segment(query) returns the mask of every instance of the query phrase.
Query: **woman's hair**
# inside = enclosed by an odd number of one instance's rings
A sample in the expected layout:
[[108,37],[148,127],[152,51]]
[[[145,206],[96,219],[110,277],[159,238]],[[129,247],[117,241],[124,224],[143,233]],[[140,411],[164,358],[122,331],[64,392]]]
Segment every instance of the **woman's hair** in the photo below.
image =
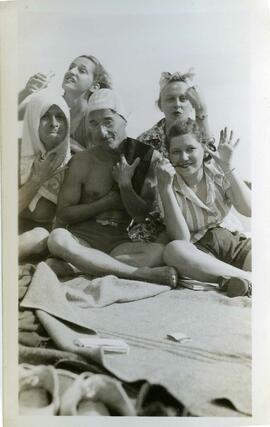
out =
[[[167,139],[168,147],[170,146],[170,142],[172,138],[188,134],[193,136],[197,141],[204,145],[206,144],[209,149],[214,152],[217,150],[214,144],[214,139],[204,138],[202,131],[195,120],[189,118],[185,120],[178,119],[171,126],[168,131]],[[212,158],[210,154],[206,154],[203,161],[207,162],[210,161]]]
[[182,82],[186,83],[188,80],[192,80],[194,76],[194,72],[190,69],[187,73],[176,72],[172,74],[168,72],[165,72],[161,73],[161,76],[159,84],[160,86],[160,90],[159,97],[156,103],[159,109],[161,110],[161,93],[162,91],[168,84],[176,82]]
[[95,82],[99,84],[100,88],[106,88],[111,89],[112,85],[111,78],[109,74],[102,65],[97,58],[91,55],[81,55],[80,57],[89,59],[90,60],[95,64],[94,79]]

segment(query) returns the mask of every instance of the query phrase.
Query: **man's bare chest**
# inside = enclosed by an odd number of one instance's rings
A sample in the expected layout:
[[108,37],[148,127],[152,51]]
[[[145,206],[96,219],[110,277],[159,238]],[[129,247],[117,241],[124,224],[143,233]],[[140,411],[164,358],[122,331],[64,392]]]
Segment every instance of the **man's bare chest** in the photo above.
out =
[[82,191],[82,198],[84,202],[88,202],[100,199],[110,192],[114,183],[114,180],[112,176],[112,171],[113,163],[109,162],[104,163],[98,162],[93,162],[93,164],[89,166],[83,186]]

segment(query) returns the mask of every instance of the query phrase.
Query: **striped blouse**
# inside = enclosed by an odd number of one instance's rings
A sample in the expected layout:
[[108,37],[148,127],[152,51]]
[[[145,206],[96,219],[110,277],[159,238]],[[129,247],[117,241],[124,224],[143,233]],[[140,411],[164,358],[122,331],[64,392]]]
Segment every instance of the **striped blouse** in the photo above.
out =
[[223,173],[212,164],[210,165],[204,165],[204,169],[206,185],[206,202],[204,203],[188,185],[183,180],[180,175],[175,175],[173,186],[176,198],[185,219],[191,235],[191,242],[195,242],[201,239],[208,229],[215,227],[220,225],[232,207],[232,203],[228,195],[228,190],[231,186]]

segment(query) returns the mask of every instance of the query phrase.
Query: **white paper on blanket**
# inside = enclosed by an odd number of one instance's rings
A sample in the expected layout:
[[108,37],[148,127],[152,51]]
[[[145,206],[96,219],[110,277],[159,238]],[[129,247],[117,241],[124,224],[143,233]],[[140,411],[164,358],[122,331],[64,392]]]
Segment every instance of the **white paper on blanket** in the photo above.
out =
[[167,338],[168,338],[172,340],[177,342],[181,342],[187,340],[191,340],[191,338],[183,333],[179,332],[173,332],[175,333],[171,333],[167,334]]
[[127,354],[129,351],[129,346],[124,340],[120,339],[99,338],[93,337],[87,337],[85,338],[81,338],[74,340],[74,344],[80,347],[102,348],[105,352],[109,352],[122,353]]

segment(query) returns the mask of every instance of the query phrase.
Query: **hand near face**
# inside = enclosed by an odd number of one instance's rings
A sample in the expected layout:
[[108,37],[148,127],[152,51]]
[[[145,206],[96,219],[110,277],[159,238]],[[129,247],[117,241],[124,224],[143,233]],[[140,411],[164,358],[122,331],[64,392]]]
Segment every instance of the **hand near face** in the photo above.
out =
[[38,73],[31,77],[30,77],[26,84],[25,90],[29,95],[36,92],[40,91],[40,90],[45,88],[48,87],[49,84],[52,77],[53,77],[54,73],[49,73],[51,74],[47,75],[40,73]]
[[229,136],[228,135],[227,127],[220,131],[220,138],[218,147],[216,152],[211,151],[206,145],[205,150],[211,155],[224,172],[231,170],[232,166],[232,161],[233,153],[240,140],[239,137],[235,142],[233,136],[233,131],[230,131]]
[[40,184],[41,185],[49,179],[54,175],[60,171],[59,167],[62,161],[54,152],[49,154],[47,158],[43,160],[42,158],[37,156],[34,161],[33,168],[32,176],[32,180]]
[[192,86],[188,88],[185,95],[198,115],[206,114],[206,105],[204,100],[197,86]]
[[162,159],[158,164],[157,162],[156,171],[158,183],[159,188],[162,189],[172,186],[173,180],[175,173],[175,169],[170,162],[166,159]]
[[140,158],[136,158],[132,164],[128,164],[128,163],[124,155],[122,153],[120,160],[113,168],[112,173],[113,177],[120,187],[128,183],[130,183],[133,176],[136,168],[140,161]]

